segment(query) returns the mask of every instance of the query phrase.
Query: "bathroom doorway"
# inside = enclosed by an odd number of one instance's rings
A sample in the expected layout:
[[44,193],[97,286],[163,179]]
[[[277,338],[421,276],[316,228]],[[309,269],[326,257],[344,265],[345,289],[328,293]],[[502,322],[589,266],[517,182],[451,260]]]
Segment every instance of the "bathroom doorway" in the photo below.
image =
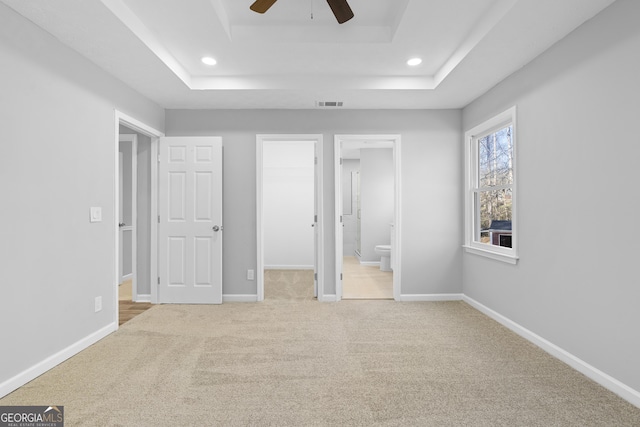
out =
[[[124,138],[132,141],[134,134],[138,144],[135,153],[137,160],[130,165],[137,170],[132,172],[131,181],[135,177],[136,182],[130,184],[137,195],[131,207],[136,210],[125,220],[119,220],[118,216],[114,217],[115,245],[115,259],[114,308],[114,318],[120,322],[140,312],[143,306],[148,307],[148,302],[157,303],[157,287],[153,285],[157,276],[157,228],[155,227],[157,215],[157,162],[151,160],[157,158],[158,141],[163,133],[130,116],[115,110],[115,143],[114,147],[115,187],[115,212],[120,213],[121,200],[120,195],[128,198],[120,188],[120,145],[121,135],[130,135]],[[135,260],[131,260],[132,279],[127,289],[120,289],[120,274],[122,261],[120,259],[120,244],[129,245],[125,237],[121,237],[121,229],[130,225],[135,228],[135,249],[131,247],[131,255],[135,254]],[[120,300],[121,295],[127,302],[123,305]],[[123,315],[121,309],[128,312]],[[124,222],[123,228],[118,226]]]
[[257,300],[272,299],[324,299],[322,249],[322,182],[321,178],[322,164],[322,135],[257,135],[257,255]]
[[400,135],[337,135],[334,142],[335,163],[336,225],[336,287],[337,299],[399,299],[400,291],[400,201]]

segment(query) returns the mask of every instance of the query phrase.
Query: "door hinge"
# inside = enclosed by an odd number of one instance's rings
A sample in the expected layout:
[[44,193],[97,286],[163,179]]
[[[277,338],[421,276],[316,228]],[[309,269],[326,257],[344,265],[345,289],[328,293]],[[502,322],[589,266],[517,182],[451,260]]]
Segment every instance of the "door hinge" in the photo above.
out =
[[158,276],[157,280],[157,284],[160,285],[160,279]]
[[318,163],[318,158],[316,157],[314,157],[314,164],[317,165]]
[[343,217],[344,216],[340,215],[340,223],[344,222],[343,221]]
[[318,280],[318,276],[317,273],[314,273],[314,280],[317,281]]
[[158,215],[158,223],[160,223],[160,215]]
[[339,162],[341,166],[343,163],[343,158],[340,158],[340,162]]
[[343,279],[343,275],[341,272],[340,277],[341,282]]
[[318,221],[318,216],[316,215],[314,215],[314,222],[317,223]]

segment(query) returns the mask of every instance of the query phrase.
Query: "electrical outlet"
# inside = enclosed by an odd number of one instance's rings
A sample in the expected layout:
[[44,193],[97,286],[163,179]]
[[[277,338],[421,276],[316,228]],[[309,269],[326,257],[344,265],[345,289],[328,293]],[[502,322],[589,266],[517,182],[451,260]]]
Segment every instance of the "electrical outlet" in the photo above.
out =
[[254,274],[254,270],[252,269],[248,269],[247,272],[247,280],[254,280],[255,276]]
[[96,298],[95,296],[95,311],[96,313],[102,310],[102,298],[101,296],[97,296]]

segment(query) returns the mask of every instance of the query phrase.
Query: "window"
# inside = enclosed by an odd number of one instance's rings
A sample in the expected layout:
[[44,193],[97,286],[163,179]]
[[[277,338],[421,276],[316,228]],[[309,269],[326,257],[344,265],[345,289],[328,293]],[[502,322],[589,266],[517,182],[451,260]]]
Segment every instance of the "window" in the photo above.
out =
[[516,192],[515,117],[516,111],[514,107],[466,132],[465,137],[466,170],[465,209],[465,251],[515,264],[517,260],[516,205]]

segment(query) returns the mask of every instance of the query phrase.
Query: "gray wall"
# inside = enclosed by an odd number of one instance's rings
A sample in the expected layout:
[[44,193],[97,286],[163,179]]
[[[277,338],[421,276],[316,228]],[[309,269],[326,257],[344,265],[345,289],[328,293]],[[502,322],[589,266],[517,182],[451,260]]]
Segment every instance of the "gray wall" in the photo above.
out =
[[640,1],[619,0],[520,71],[463,110],[464,128],[468,129],[513,105],[517,106],[518,211],[520,259],[516,267],[466,253],[463,258],[465,294],[514,321],[636,390],[640,390],[640,319],[637,262],[640,255],[640,229],[637,225],[640,203],[638,197],[640,146],[636,125],[640,117],[639,86],[640,66]]
[[361,199],[361,262],[380,262],[380,257],[374,250],[376,245],[390,245],[390,225],[394,220],[394,177],[393,150],[389,148],[367,148],[359,150],[361,154],[360,165]]
[[[2,121],[2,154],[0,158],[0,228],[0,338],[3,344],[0,366],[0,385],[60,351],[115,322],[116,279],[115,268],[115,171],[116,131],[114,109],[118,109],[161,130],[164,126],[164,110],[125,86],[4,5],[0,3],[0,117]],[[102,207],[103,222],[89,224],[89,209],[92,205]],[[94,314],[95,296],[103,296],[103,311]]]
[[460,110],[366,110],[166,110],[166,133],[173,136],[214,135],[222,137],[224,146],[224,221],[225,231],[223,269],[223,293],[256,295],[256,281],[246,281],[246,269],[256,267],[256,174],[256,134],[300,134],[319,133],[324,135],[324,159],[325,273],[327,294],[335,294],[334,272],[335,268],[333,139],[335,134],[402,134],[402,173],[403,197],[402,274],[402,294],[461,293],[461,220],[462,216],[460,190],[462,183],[461,114]]

